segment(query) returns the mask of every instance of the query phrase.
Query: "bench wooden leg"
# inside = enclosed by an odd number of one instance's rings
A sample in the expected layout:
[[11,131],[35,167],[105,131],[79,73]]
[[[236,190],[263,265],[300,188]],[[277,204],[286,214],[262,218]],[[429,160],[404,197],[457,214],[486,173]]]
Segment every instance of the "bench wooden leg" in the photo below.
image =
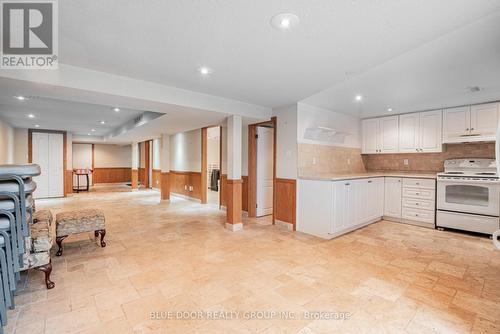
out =
[[36,267],[33,269],[38,270],[44,272],[45,276],[45,281],[47,289],[51,289],[55,287],[55,283],[50,280],[50,277],[52,269],[52,265],[50,262],[47,264],[42,266]]
[[102,230],[96,230],[95,233],[95,237],[97,237],[100,233],[100,241],[101,247],[106,247],[106,242],[104,240],[104,236],[105,238],[106,230],[104,229],[100,229]]
[[58,246],[58,251],[56,252],[56,256],[61,256],[63,252],[62,241],[68,236],[58,236],[60,237],[56,237],[56,242]]

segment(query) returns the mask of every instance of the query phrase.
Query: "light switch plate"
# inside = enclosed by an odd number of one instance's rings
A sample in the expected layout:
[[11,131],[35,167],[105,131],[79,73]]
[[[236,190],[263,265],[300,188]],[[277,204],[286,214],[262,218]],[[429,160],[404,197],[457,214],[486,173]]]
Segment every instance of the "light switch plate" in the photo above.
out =
[[408,166],[409,164],[409,160],[408,159],[404,159],[403,162],[405,166]]

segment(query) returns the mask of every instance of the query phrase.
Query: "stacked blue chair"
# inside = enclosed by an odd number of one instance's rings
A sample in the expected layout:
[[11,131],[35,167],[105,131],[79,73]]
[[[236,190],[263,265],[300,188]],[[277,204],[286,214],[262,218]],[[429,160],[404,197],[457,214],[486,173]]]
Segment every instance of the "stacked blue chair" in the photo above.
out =
[[34,208],[34,201],[32,195],[36,188],[36,184],[32,178],[41,174],[40,167],[35,164],[28,164],[26,165],[0,165],[0,284],[0,321],[3,326],[7,323],[7,308],[13,309],[15,306],[14,299],[14,295],[23,265],[23,258],[28,251],[26,241],[30,233],[30,226],[32,223]]

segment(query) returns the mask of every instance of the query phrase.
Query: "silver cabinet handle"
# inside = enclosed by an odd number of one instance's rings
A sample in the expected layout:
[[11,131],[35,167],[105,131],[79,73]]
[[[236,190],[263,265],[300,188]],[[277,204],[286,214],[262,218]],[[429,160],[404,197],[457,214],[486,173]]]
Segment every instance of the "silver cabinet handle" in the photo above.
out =
[[372,180],[369,180],[368,183],[372,183]]
[[345,183],[345,186],[349,186],[351,184],[349,183]]
[[469,129],[472,131],[475,129],[473,128]]
[[469,131],[469,128],[466,128],[466,131]]
[[416,206],[419,206],[419,203],[415,203]]

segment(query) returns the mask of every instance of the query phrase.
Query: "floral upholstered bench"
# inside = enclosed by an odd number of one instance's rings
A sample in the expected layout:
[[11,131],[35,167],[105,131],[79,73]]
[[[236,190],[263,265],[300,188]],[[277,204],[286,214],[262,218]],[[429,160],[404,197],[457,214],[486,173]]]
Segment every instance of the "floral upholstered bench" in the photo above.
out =
[[56,254],[57,256],[61,256],[63,252],[62,241],[69,235],[87,232],[94,232],[96,239],[100,234],[100,243],[102,248],[106,246],[104,239],[106,233],[105,224],[105,217],[103,211],[96,209],[83,209],[85,210],[80,210],[58,213],[56,216],[56,241],[59,248]]
[[49,210],[39,210],[34,212],[33,217],[33,223],[29,224],[30,235],[25,238],[26,248],[26,252],[23,256],[23,266],[21,270],[35,269],[44,272],[45,276],[45,282],[47,289],[52,289],[55,285],[50,279],[52,268],[50,252],[53,242],[51,224],[52,226],[53,216]]

